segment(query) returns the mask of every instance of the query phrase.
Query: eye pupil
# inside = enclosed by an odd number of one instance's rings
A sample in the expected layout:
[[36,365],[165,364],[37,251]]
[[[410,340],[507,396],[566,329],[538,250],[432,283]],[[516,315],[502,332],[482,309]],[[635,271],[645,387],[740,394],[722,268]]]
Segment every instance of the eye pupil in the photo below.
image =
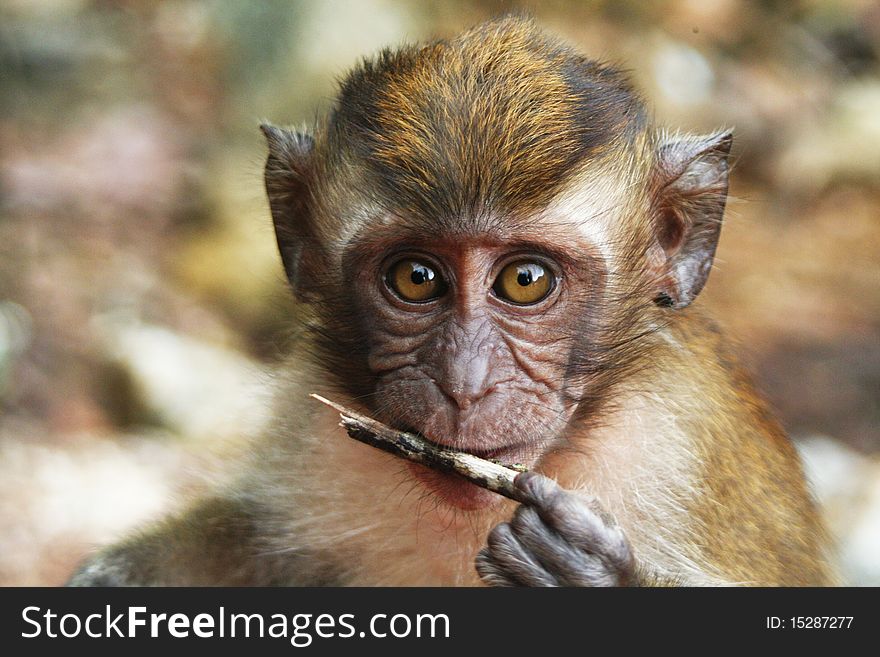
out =
[[532,283],[533,281],[532,275],[530,271],[526,269],[521,269],[518,273],[517,280],[518,284],[523,287],[526,287]]
[[411,282],[416,285],[422,285],[434,278],[434,273],[426,268],[422,267],[413,269],[410,278]]

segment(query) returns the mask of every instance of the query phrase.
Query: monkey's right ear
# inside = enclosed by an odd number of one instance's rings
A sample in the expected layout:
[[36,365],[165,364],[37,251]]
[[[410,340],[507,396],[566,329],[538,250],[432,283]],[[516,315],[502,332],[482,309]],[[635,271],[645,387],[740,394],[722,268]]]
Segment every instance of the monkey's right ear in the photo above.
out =
[[274,225],[277,243],[287,277],[295,293],[299,298],[307,300],[312,290],[307,281],[308,275],[303,256],[316,247],[311,218],[311,190],[313,138],[307,134],[290,131],[263,123],[260,128],[266,139],[269,151],[265,168],[265,184]]

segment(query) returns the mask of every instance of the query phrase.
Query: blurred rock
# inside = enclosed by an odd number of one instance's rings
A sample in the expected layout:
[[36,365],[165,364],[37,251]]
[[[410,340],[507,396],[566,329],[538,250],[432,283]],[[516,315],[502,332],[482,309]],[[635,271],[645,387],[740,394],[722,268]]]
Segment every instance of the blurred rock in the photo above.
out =
[[816,193],[825,189],[830,182],[837,180],[857,180],[877,184],[880,180],[880,120],[880,80],[853,80],[841,85],[835,96],[832,105],[815,120],[803,122],[801,129],[796,132],[780,155],[774,168],[778,185],[804,193]]
[[167,118],[149,106],[132,105],[82,116],[78,124],[61,126],[64,134],[47,139],[45,134],[25,134],[8,138],[4,154],[0,159],[0,173],[5,191],[4,205],[9,209],[84,211],[88,220],[101,219],[123,225],[132,213],[146,213],[154,218],[167,212],[184,177],[180,138]]
[[815,494],[824,511],[831,532],[838,544],[840,572],[846,583],[862,586],[880,586],[880,494],[880,459],[863,456],[830,438],[822,436],[811,436],[797,442],[804,463],[806,472]]
[[17,303],[0,300],[0,400],[4,400],[10,386],[13,369],[19,356],[26,351],[32,339],[32,320],[27,310]]
[[684,44],[664,41],[653,54],[652,64],[656,86],[663,96],[663,101],[676,105],[692,106],[707,102],[713,90],[715,78],[711,65],[699,51]]
[[93,548],[117,538],[126,531],[175,508],[181,501],[180,492],[186,490],[187,466],[192,469],[195,460],[178,446],[160,436],[126,436],[122,441],[102,438],[92,435],[46,436],[34,425],[6,423],[0,429],[0,585],[57,585],[63,583],[78,562]]
[[873,80],[868,81],[854,80],[842,86],[837,93],[833,103],[823,115],[814,121],[804,121],[801,128],[792,138],[787,148],[780,154],[775,171],[780,184],[803,193],[816,193],[822,191],[833,180],[860,180],[876,183],[880,180],[880,126],[880,82]]
[[144,324],[123,315],[109,314],[95,318],[94,325],[107,350],[108,359],[128,373],[142,404],[155,413],[167,428],[190,439],[218,442],[257,435],[269,418],[270,377],[265,369],[238,353],[202,342],[193,337],[179,334],[166,328]]

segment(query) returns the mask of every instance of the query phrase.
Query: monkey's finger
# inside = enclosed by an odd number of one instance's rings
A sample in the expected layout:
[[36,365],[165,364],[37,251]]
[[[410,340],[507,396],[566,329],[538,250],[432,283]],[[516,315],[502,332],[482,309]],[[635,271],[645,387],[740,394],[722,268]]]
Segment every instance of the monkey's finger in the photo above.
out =
[[576,546],[580,540],[586,545],[596,546],[593,536],[601,537],[605,532],[606,528],[605,518],[597,512],[595,501],[562,489],[554,480],[534,472],[524,472],[515,478],[514,485],[524,496],[530,505],[536,509],[545,522],[568,539],[570,533]]
[[577,548],[598,555],[619,571],[628,572],[634,567],[634,560],[628,541],[611,516],[604,511],[596,500],[564,490],[553,480],[535,473],[524,473],[516,478],[515,484],[532,502],[542,519],[559,534]]
[[529,502],[538,506],[545,499],[557,492],[563,490],[556,481],[548,477],[532,471],[527,471],[517,475],[514,480],[514,485],[520,492],[524,494]]
[[633,559],[629,545],[621,529],[614,524],[612,519],[599,508],[597,503],[562,488],[553,480],[536,473],[527,472],[517,476],[514,484],[532,504],[544,522],[577,548],[598,555],[620,570],[632,569]]
[[546,570],[540,562],[522,546],[514,535],[508,523],[500,523],[490,533],[488,539],[487,555],[495,567],[501,571],[505,577],[521,586],[540,587],[559,586],[558,582],[554,576]]
[[488,586],[499,587],[515,587],[519,585],[510,578],[509,578],[502,568],[493,561],[487,548],[483,548],[478,554],[475,560],[475,566],[478,573],[483,582]]
[[545,523],[534,507],[520,506],[510,524],[515,537],[527,552],[540,562],[544,568],[556,578],[560,585],[584,587],[615,586],[621,583],[616,568],[612,567],[601,557],[573,546]]

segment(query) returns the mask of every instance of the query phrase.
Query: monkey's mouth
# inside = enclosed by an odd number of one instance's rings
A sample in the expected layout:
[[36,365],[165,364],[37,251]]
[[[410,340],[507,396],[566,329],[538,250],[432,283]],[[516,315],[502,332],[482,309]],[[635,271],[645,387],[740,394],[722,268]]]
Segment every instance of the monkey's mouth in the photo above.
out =
[[[473,484],[455,473],[439,471],[410,461],[408,466],[415,479],[422,483],[442,504],[466,511],[477,511],[494,507],[504,502],[503,497]],[[475,449],[436,441],[415,430],[411,427],[405,427],[405,431],[415,434],[442,449],[453,450],[466,453],[510,467],[518,469],[531,466],[534,459],[535,446],[525,443],[504,445]]]
[[438,448],[465,453],[509,467],[520,469],[528,465],[532,459],[535,449],[533,445],[524,442],[477,448],[441,440],[437,440],[410,426],[406,425],[398,427],[398,429],[415,435]]
[[480,487],[468,481],[456,473],[438,471],[414,462],[408,462],[407,466],[415,480],[422,484],[437,501],[444,506],[466,511],[478,512],[494,508],[504,503],[505,498],[495,493]]

